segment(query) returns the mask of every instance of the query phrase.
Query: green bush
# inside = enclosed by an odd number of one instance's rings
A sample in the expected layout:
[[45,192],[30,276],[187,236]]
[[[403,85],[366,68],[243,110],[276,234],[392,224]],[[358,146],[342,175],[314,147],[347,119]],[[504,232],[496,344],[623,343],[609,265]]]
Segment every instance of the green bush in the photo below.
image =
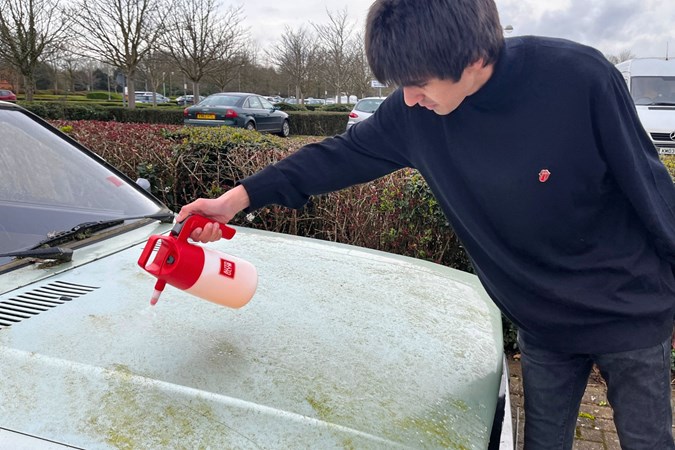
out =
[[45,119],[50,119],[54,120],[58,119],[73,120],[110,120],[111,116],[106,108],[96,104],[92,104],[69,102],[22,102],[21,105],[35,114]]
[[[96,103],[76,102],[42,101],[36,102],[20,102],[22,106],[43,118],[49,120],[113,120],[119,122],[182,125],[183,121],[183,109],[171,104],[160,107],[152,107],[152,105],[140,105],[135,109],[131,110],[122,106],[117,102],[106,102],[100,101]],[[329,112],[289,111],[290,135],[321,136],[331,136],[344,132],[348,117],[347,113]]]
[[299,104],[279,103],[275,105],[279,110],[287,112],[290,111],[307,111],[307,108],[303,105]]
[[98,100],[108,100],[109,96],[112,98],[117,99],[121,99],[121,96],[118,94],[114,94],[102,91],[92,91],[94,92],[89,92],[85,95],[87,99]]
[[326,105],[322,107],[322,111],[331,112],[349,112],[353,109],[354,105],[352,104],[332,104],[330,105]]
[[118,106],[108,108],[111,119],[120,122],[147,123],[158,124],[173,124],[178,125],[183,123],[183,109],[163,109],[148,107],[137,108],[132,110]]
[[291,135],[316,136],[331,136],[344,133],[348,119],[348,114],[337,112],[325,112],[289,112],[290,131]]

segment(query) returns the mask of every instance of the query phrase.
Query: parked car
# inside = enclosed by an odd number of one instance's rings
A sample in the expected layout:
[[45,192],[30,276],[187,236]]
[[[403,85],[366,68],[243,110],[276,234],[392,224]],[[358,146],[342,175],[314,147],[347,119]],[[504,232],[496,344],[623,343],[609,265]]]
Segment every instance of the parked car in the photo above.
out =
[[10,90],[2,89],[0,89],[0,101],[16,102],[17,98],[15,94]]
[[324,99],[320,99],[309,97],[304,100],[304,104],[307,105],[322,106],[326,104],[326,103]]
[[197,105],[189,107],[184,110],[184,124],[200,126],[230,126],[274,133],[286,138],[290,133],[290,128],[288,114],[280,110],[266,99],[258,95],[249,93],[229,92],[214,94],[207,97]]
[[170,102],[170,99],[158,93],[148,92],[143,91],[135,92],[135,101],[138,103],[153,103],[153,94],[155,99],[156,104],[161,104]]
[[[190,105],[194,103],[194,95],[190,94],[191,95],[186,95],[177,97],[176,102],[177,104],[181,106],[190,104]],[[205,97],[200,95],[199,97],[199,101],[197,103],[201,102]]]
[[209,248],[245,259],[257,268],[260,283],[252,300],[241,309],[224,308],[167,285],[157,306],[148,305],[155,279],[137,265],[150,236],[172,232],[174,215],[167,207],[101,158],[19,106],[0,101],[0,134],[12,138],[0,140],[0,299],[0,359],[3,365],[0,386],[0,447],[40,449],[311,448],[512,448],[506,369],[503,361],[500,315],[474,275],[424,261],[351,246],[238,227],[234,239],[207,244]]
[[358,101],[350,113],[346,127],[348,129],[355,124],[364,120],[371,116],[378,109],[380,105],[385,99],[385,97],[367,97]]

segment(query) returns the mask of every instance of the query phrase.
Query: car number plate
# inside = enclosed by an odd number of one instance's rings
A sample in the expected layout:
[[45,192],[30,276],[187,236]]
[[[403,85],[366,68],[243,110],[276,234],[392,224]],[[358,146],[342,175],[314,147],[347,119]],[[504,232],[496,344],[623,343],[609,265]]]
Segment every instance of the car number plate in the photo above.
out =
[[675,147],[659,147],[658,149],[658,153],[664,155],[671,155],[675,154]]
[[215,119],[215,114],[206,114],[198,113],[197,115],[197,119]]

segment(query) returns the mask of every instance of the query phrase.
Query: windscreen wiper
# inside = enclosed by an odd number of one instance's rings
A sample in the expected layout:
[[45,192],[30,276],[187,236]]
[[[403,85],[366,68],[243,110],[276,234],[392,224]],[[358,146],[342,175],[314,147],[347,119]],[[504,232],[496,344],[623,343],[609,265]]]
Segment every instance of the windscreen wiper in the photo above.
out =
[[171,223],[174,219],[174,213],[165,211],[163,212],[147,215],[124,217],[115,219],[98,221],[86,222],[77,225],[70,229],[54,233],[50,233],[49,237],[35,244],[28,252],[38,249],[53,247],[70,241],[83,239],[94,233],[123,223],[128,220],[145,219],[154,219],[164,223]]
[[125,217],[116,219],[81,223],[70,229],[52,235],[46,239],[34,245],[31,249],[4,253],[0,253],[0,258],[6,257],[48,259],[63,262],[67,262],[72,260],[73,250],[70,248],[59,247],[60,244],[78,239],[82,239],[95,232],[121,224],[126,220],[147,219],[154,219],[164,223],[171,223],[174,219],[174,213],[165,211],[163,212],[146,215]]
[[46,248],[41,248],[0,254],[0,257],[34,258],[43,259],[51,259],[63,262],[67,262],[72,260],[73,250],[69,248],[57,247],[48,247]]

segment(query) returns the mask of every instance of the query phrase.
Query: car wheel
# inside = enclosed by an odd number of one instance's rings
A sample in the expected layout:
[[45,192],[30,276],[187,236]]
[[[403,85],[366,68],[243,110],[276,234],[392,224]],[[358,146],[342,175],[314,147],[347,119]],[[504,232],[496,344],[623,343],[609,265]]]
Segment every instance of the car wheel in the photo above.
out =
[[255,123],[251,121],[249,121],[245,126],[246,129],[251,131],[255,131],[256,129]]
[[281,131],[278,133],[277,134],[282,137],[288,137],[290,133],[290,127],[289,122],[288,120],[284,120],[282,124]]

